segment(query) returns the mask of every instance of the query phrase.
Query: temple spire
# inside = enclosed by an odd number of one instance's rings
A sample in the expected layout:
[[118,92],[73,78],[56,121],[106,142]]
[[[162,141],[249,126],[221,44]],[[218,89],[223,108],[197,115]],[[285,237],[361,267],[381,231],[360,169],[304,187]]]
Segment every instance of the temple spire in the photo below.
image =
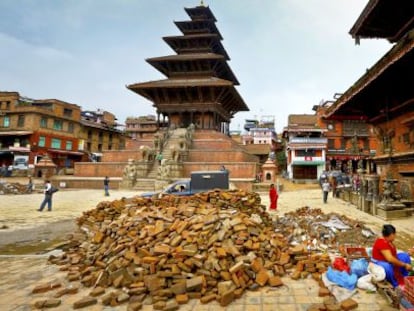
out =
[[204,6],[204,1],[202,0],[200,2],[200,6]]

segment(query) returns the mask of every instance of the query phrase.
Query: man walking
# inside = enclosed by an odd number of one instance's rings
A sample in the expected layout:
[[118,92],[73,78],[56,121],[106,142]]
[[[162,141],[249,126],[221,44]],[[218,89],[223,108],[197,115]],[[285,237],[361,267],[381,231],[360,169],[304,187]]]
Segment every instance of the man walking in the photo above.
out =
[[330,184],[328,180],[326,179],[325,179],[322,184],[323,197],[323,201],[326,205],[328,196],[330,189]]
[[40,206],[38,210],[39,211],[41,212],[47,204],[48,206],[48,211],[51,211],[52,209],[52,197],[53,193],[52,190],[52,186],[49,180],[46,180],[45,185],[44,192],[45,196],[43,201]]
[[105,176],[104,182],[104,186],[105,196],[109,196],[109,180],[108,176]]

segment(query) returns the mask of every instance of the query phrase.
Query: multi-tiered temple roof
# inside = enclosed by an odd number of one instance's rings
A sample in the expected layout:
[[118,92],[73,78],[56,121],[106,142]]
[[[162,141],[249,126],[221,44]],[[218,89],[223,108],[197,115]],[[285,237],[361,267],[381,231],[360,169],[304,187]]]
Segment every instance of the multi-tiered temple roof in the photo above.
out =
[[153,106],[157,109],[158,116],[168,117],[170,125],[181,127],[194,124],[196,128],[226,131],[228,124],[236,112],[249,110],[235,87],[240,84],[227,62],[229,58],[221,42],[222,37],[216,26],[216,19],[208,7],[202,5],[194,8],[184,9],[192,20],[175,22],[176,25],[183,34],[179,36],[169,36],[162,39],[178,54],[146,59],[149,63],[167,77],[167,79],[133,84],[128,86],[129,89],[153,102]]

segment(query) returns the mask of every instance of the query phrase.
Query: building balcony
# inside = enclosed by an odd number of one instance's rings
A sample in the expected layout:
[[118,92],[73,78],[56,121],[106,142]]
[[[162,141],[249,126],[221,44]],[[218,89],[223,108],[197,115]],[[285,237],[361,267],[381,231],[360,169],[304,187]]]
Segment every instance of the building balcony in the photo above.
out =
[[313,156],[306,156],[302,157],[294,157],[291,162],[291,165],[325,165],[325,159],[321,157]]
[[338,149],[328,148],[327,151],[327,155],[337,154],[342,155],[346,155],[365,156],[372,156],[376,154],[376,150],[363,150],[357,153],[353,152],[352,150],[346,149]]
[[289,143],[308,144],[327,144],[327,138],[319,137],[294,137],[289,139]]

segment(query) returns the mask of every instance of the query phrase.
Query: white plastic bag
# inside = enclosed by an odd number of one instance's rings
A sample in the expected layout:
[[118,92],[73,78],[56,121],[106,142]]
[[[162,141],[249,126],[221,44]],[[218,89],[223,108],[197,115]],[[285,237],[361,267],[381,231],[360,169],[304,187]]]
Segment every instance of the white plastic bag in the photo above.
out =
[[372,282],[373,275],[369,274],[368,274],[359,278],[357,282],[357,287],[368,291],[376,291],[376,287]]
[[386,276],[385,269],[381,266],[378,265],[371,262],[370,262],[367,269],[369,275],[372,275],[372,279],[377,282],[383,281],[384,280]]

